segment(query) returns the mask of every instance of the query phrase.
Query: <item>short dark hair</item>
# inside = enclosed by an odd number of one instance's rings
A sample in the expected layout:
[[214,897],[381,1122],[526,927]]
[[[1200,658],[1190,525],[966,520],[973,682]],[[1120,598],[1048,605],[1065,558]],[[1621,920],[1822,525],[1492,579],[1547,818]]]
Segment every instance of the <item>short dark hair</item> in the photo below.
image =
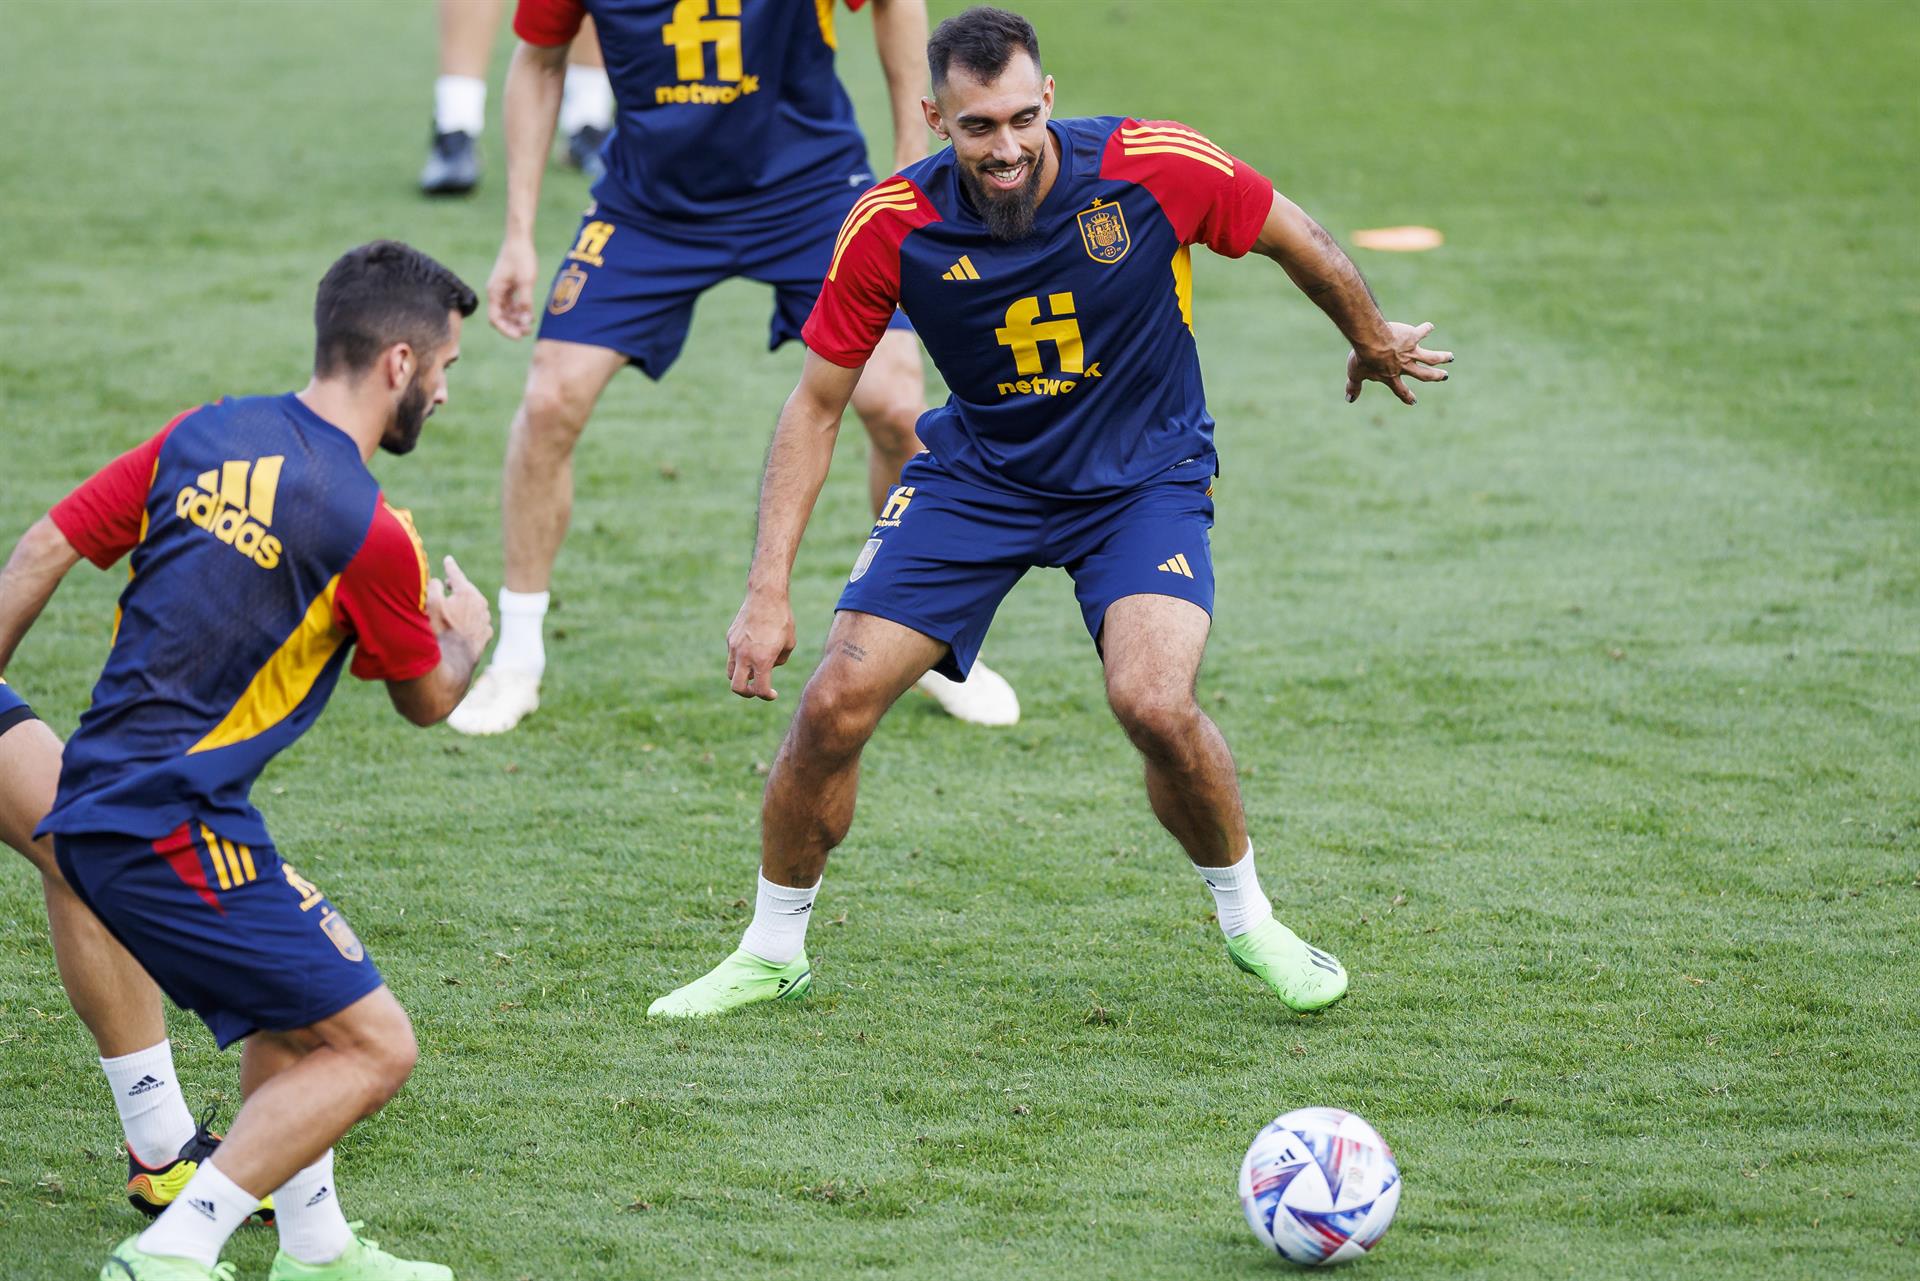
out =
[[478,301],[474,291],[440,262],[406,244],[380,239],[349,251],[333,263],[319,284],[314,313],[316,337],[314,373],[321,377],[365,371],[391,345],[404,341],[424,355],[445,341],[449,332],[448,313],[472,316]]
[[1016,49],[1025,49],[1038,69],[1041,65],[1039,43],[1033,27],[1024,17],[1006,10],[978,5],[940,23],[928,42],[928,57],[932,82],[936,90],[945,84],[950,67],[955,63],[984,84],[990,84],[1002,74]]

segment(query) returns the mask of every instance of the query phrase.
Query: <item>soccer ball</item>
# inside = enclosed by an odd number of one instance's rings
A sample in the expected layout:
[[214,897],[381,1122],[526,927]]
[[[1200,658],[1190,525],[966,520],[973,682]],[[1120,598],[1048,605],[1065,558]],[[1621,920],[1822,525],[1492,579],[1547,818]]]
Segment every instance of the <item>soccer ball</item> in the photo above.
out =
[[1291,1262],[1306,1266],[1331,1265],[1362,1257],[1378,1243],[1394,1217],[1401,1191],[1399,1172],[1391,1151],[1372,1127],[1358,1116],[1337,1109],[1313,1107],[1287,1112],[1261,1130],[1246,1153],[1239,1178],[1240,1199],[1249,1225],[1261,1242]]

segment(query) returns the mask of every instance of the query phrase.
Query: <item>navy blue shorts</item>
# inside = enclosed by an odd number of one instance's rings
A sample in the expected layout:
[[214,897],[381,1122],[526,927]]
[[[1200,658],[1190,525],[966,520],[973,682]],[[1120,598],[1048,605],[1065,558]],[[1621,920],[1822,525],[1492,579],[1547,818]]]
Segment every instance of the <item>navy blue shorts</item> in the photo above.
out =
[[[550,289],[538,337],[607,348],[619,352],[654,380],[663,376],[683,347],[698,295],[732,277],[742,277],[774,286],[775,304],[769,331],[769,351],[799,337],[819,292],[841,224],[862,191],[850,188],[845,199],[795,211],[792,222],[735,232],[709,225],[679,231],[630,225],[589,206]],[[911,329],[902,311],[896,311],[889,328]]]
[[230,843],[196,822],[155,841],[111,834],[55,835],[55,850],[64,878],[176,1004],[199,1015],[223,1048],[257,1030],[283,1031],[306,1027],[336,1013],[378,988],[384,981],[351,927],[319,890],[283,862],[274,848]]
[[4,733],[23,721],[36,718],[27,702],[2,679],[0,679],[0,735]]
[[952,679],[963,679],[975,660],[999,603],[1030,567],[1063,567],[1071,576],[1088,632],[1098,646],[1105,614],[1112,602],[1132,594],[1164,595],[1191,601],[1211,613],[1215,593],[1209,534],[1213,518],[1212,478],[1193,463],[1171,469],[1161,481],[1114,496],[1076,500],[1041,499],[980,487],[946,471],[928,452],[907,463],[852,571],[836,608],[878,615],[948,644],[950,651],[935,668]]

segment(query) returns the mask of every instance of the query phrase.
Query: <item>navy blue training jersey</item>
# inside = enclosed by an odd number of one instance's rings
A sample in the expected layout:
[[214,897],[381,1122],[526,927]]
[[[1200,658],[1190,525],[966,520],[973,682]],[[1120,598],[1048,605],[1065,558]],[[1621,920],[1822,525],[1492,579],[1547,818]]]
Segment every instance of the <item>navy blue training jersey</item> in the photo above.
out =
[[608,174],[593,188],[596,205],[619,221],[675,221],[683,232],[698,234],[701,222],[750,223],[785,218],[830,194],[872,183],[865,141],[834,68],[835,37],[833,0],[519,0],[513,27],[527,43],[550,47],[570,42],[585,16],[592,15],[617,103],[616,127],[606,153]]
[[1228,257],[1250,250],[1272,206],[1273,186],[1256,171],[1181,124],[1110,118],[1053,120],[1048,126],[1059,148],[1059,170],[1028,237],[1011,243],[993,239],[961,184],[953,151],[945,150],[877,185],[856,205],[843,226],[823,289],[802,336],[813,352],[848,368],[866,362],[897,305],[904,309],[951,390],[949,401],[920,418],[917,433],[944,467],[980,485],[1044,497],[1104,496],[1144,485],[1184,462],[1214,470],[1213,420],[1207,410],[1193,330],[1189,245],[1199,242]]

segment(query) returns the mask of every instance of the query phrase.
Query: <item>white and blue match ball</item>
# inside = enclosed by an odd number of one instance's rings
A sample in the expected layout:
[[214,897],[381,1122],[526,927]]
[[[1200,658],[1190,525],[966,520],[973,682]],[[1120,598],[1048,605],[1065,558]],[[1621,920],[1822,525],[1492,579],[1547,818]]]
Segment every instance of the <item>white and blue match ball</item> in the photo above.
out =
[[1365,1256],[1381,1239],[1394,1217],[1402,1189],[1398,1168],[1390,1149],[1371,1126],[1358,1116],[1337,1109],[1316,1107],[1289,1111],[1262,1129],[1250,1145],[1240,1170],[1239,1193],[1247,1221],[1260,1242],[1290,1262],[1305,1266],[1333,1265]]

